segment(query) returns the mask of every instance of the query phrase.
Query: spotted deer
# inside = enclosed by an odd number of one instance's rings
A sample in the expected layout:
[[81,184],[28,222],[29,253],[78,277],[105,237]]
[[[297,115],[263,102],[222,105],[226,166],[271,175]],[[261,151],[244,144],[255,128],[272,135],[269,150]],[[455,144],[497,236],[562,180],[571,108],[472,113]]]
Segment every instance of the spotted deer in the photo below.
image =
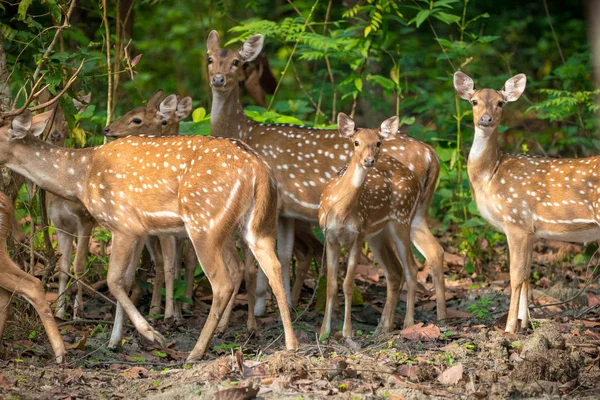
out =
[[25,298],[34,307],[42,322],[54,353],[56,362],[60,364],[64,361],[66,353],[64,343],[58,329],[51,310],[47,302],[44,289],[40,280],[23,271],[11,260],[6,247],[6,240],[11,230],[15,237],[23,235],[16,221],[13,206],[9,197],[0,191],[0,340],[7,321],[11,301],[13,294],[17,294]]
[[[59,318],[64,319],[66,314],[66,293],[71,263],[71,257],[73,250],[73,238],[77,237],[77,243],[73,265],[74,276],[77,281],[77,290],[73,307],[73,319],[80,318],[83,312],[83,288],[79,280],[84,276],[91,234],[96,222],[82,203],[67,200],[48,192],[45,197],[47,215],[56,228],[57,246],[61,255],[58,262],[59,273],[59,285],[57,307],[55,315]],[[60,104],[56,103],[51,106],[51,124],[48,136],[46,140],[53,145],[63,147],[65,146],[69,127]],[[80,112],[84,110],[90,100],[90,94],[81,97],[84,103],[74,100],[75,107]]]
[[[412,251],[410,236],[411,226],[421,194],[421,184],[416,174],[395,158],[381,154],[382,144],[392,139],[398,129],[398,117],[393,117],[384,121],[378,129],[356,129],[354,121],[343,113],[338,113],[338,128],[341,136],[349,140],[353,148],[349,163],[327,182],[320,197],[319,222],[325,236],[327,261],[327,292],[325,313],[320,334],[330,334],[334,299],[337,295],[338,258],[342,247],[348,249],[348,266],[343,286],[345,309],[343,337],[352,337],[351,311],[355,272],[364,241],[368,242],[370,248],[386,275],[387,296],[382,318],[376,333],[389,332],[394,328],[394,315],[403,281],[403,266],[407,285],[407,303],[404,324],[405,328],[414,324],[414,312],[417,268]],[[396,253],[398,257],[388,258]]]
[[600,239],[600,179],[598,175],[600,164],[600,156],[574,159],[556,159],[503,153],[498,146],[498,127],[504,107],[507,103],[516,101],[524,92],[526,85],[526,75],[520,74],[508,79],[502,90],[486,89],[475,90],[473,79],[461,72],[455,72],[454,77],[454,86],[458,95],[472,104],[475,133],[467,164],[469,178],[478,208],[482,216],[492,225],[506,234],[509,248],[511,296],[506,331],[513,332],[529,326],[528,298],[533,244],[538,238],[543,238],[574,242],[588,242]]
[[109,289],[140,334],[150,342],[165,347],[165,340],[143,317],[131,302],[127,293],[132,279],[128,266],[138,259],[146,235],[166,235],[189,236],[213,290],[213,300],[209,314],[196,345],[187,358],[192,363],[205,353],[219,321],[242,274],[241,263],[224,261],[239,259],[234,245],[233,234],[238,226],[244,239],[268,277],[278,303],[284,327],[286,346],[289,350],[296,349],[297,344],[284,291],[281,266],[275,254],[277,190],[273,173],[257,154],[241,141],[201,136],[187,137],[127,137],[97,147],[78,149],[65,149],[51,145],[36,138],[47,122],[47,116],[35,115],[26,109],[12,118],[5,118],[0,126],[0,164],[16,171],[43,188],[67,199],[83,203],[98,223],[110,230],[113,236],[112,250],[107,277]]
[[[256,122],[246,117],[240,103],[237,71],[243,64],[252,60],[261,52],[264,37],[258,34],[245,41],[239,50],[221,49],[217,32],[213,30],[208,37],[207,44],[209,80],[212,90],[213,99],[211,111],[211,135],[241,139],[263,156],[275,173],[281,196],[281,206],[278,230],[278,254],[284,269],[284,282],[289,281],[289,266],[292,254],[295,221],[314,224],[318,222],[319,197],[325,185],[349,159],[352,149],[349,142],[333,130],[315,129],[289,125],[267,125]],[[417,175],[423,188],[411,229],[411,241],[427,260],[426,268],[431,267],[437,301],[437,316],[441,319],[446,318],[443,269],[443,249],[429,230],[427,216],[439,172],[439,160],[431,147],[404,134],[397,134],[382,147],[383,153],[400,160]],[[261,315],[265,308],[264,296],[266,289],[265,280],[259,275],[257,287],[256,315]],[[386,258],[393,258],[392,254],[385,254]]]
[[[189,96],[179,100],[176,95],[170,95],[165,98],[163,90],[157,90],[144,106],[136,107],[117,120],[108,125],[104,130],[105,136],[113,138],[121,138],[129,136],[147,136],[162,137],[179,135],[179,123],[191,113],[192,100]],[[175,277],[179,275],[179,264],[177,260],[177,249],[181,250],[181,245],[177,246],[173,235],[165,236],[149,236],[145,243],[155,263],[156,274],[153,284],[153,291],[149,314],[156,314],[163,313],[165,319],[174,317],[178,320],[182,320],[181,307],[175,305],[173,298]],[[195,260],[192,264],[186,265],[186,280],[187,284],[185,296],[189,298],[193,297],[193,278],[195,270]],[[166,285],[165,293],[166,301],[164,312],[161,307],[162,297],[160,290]],[[188,249],[193,252],[191,245]],[[185,259],[194,259],[189,257]]]

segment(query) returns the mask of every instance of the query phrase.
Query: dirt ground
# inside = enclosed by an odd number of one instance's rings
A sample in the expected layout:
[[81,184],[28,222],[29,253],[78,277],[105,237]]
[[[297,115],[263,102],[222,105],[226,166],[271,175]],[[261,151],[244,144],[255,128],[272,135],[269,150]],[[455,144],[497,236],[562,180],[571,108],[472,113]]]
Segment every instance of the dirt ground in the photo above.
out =
[[[310,300],[317,272],[306,281],[295,327],[301,348],[295,354],[283,351],[282,329],[276,309],[258,320],[260,335],[247,338],[245,323],[247,305],[244,294],[239,294],[230,328],[224,336],[214,338],[211,350],[202,363],[184,365],[185,357],[195,343],[210,307],[210,292],[203,283],[198,286],[195,311],[187,316],[183,325],[177,327],[159,320],[152,322],[168,339],[169,349],[157,350],[144,348],[130,328],[122,352],[114,353],[106,348],[110,324],[96,322],[112,320],[112,306],[98,297],[88,301],[87,321],[79,323],[61,322],[61,332],[70,349],[66,366],[54,366],[49,345],[37,319],[23,303],[17,303],[11,315],[0,362],[0,399],[96,399],[100,398],[153,399],[248,399],[253,397],[268,399],[355,399],[492,398],[600,398],[600,290],[597,279],[592,278],[593,265],[573,267],[573,256],[584,251],[582,246],[544,241],[535,247],[532,312],[533,327],[518,335],[505,334],[502,329],[508,304],[508,277],[505,256],[482,269],[485,280],[476,273],[465,273],[465,260],[450,246],[446,247],[446,295],[451,319],[436,321],[431,282],[426,282],[419,292],[415,328],[371,338],[385,301],[385,277],[369,262],[359,268],[356,283],[363,296],[357,296],[352,316],[355,337],[344,340],[338,332],[321,341],[317,335],[322,317],[314,303],[303,313]],[[396,327],[402,327],[404,305],[401,301],[396,318]],[[339,333],[342,323],[339,317],[334,325]]]

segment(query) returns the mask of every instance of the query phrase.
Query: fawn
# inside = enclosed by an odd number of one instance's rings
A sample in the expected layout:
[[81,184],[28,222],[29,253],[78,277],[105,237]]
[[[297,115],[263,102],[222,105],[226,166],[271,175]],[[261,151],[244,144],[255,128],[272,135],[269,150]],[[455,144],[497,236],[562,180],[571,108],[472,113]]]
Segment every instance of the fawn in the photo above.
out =
[[[324,319],[320,331],[322,335],[330,332],[334,298],[337,294],[337,282],[338,262],[341,246],[349,249],[348,266],[343,286],[345,301],[345,312],[343,330],[344,337],[352,336],[351,309],[356,265],[361,252],[363,241],[367,241],[375,257],[385,272],[387,283],[387,296],[382,318],[376,333],[387,332],[393,330],[395,310],[403,282],[403,266],[408,289],[408,293],[404,327],[413,326],[417,268],[412,251],[410,238],[411,225],[415,215],[422,189],[417,175],[395,158],[381,154],[382,143],[393,138],[398,129],[398,117],[393,117],[384,121],[378,129],[355,129],[355,123],[345,113],[338,113],[338,128],[341,136],[350,140],[354,150],[349,163],[327,182],[321,195],[319,209],[319,222],[325,236],[327,260],[327,299]],[[395,250],[399,258],[387,256],[395,254]]]

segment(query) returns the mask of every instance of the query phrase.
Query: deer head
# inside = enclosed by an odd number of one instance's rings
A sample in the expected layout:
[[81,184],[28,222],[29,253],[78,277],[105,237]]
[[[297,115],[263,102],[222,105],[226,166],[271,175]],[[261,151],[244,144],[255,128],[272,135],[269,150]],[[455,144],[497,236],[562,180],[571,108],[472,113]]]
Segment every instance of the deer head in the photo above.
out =
[[391,139],[398,129],[399,124],[399,120],[397,116],[392,117],[384,121],[381,125],[379,129],[362,129],[356,130],[354,121],[345,114],[340,112],[338,115],[338,128],[341,136],[352,140],[354,148],[353,151],[352,161],[357,163],[364,168],[368,170],[374,166],[380,154],[382,141]]
[[504,105],[508,102],[516,101],[524,92],[526,84],[526,76],[523,74],[518,74],[507,80],[502,90],[498,91],[491,89],[474,90],[474,79],[459,71],[454,74],[454,86],[457,93],[461,98],[467,100],[472,104],[473,110],[473,120],[476,127],[480,129],[483,133],[488,135],[495,131],[499,124]]
[[18,115],[0,123],[0,164],[5,164],[12,156],[11,144],[12,142],[21,140],[29,136],[40,136],[44,131],[52,115],[52,110],[33,116],[29,109],[26,109]]
[[124,116],[113,122],[104,129],[105,136],[117,138],[129,136],[138,136],[142,135],[159,136],[170,136],[178,134],[179,122],[190,114],[192,105],[192,101],[190,97],[186,97],[180,101],[178,96],[173,94],[164,98],[164,94],[162,90],[157,90],[149,100],[146,106],[137,107],[125,114]]
[[207,43],[209,81],[212,88],[221,91],[228,91],[238,86],[238,73],[244,63],[252,61],[257,57],[262,49],[264,38],[261,34],[254,35],[245,41],[239,50],[229,50],[220,48],[218,33],[214,30],[208,35]]

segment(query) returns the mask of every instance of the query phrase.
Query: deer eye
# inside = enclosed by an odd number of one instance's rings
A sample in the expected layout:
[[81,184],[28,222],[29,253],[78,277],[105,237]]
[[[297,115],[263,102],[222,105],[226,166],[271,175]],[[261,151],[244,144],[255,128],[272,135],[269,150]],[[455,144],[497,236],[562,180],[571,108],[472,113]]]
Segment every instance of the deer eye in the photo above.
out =
[[168,122],[166,120],[162,120],[161,123],[162,126],[166,126]]
[[379,149],[381,147],[381,143],[379,140],[376,144],[376,145]]
[[359,141],[354,141],[354,143],[355,147],[359,146]]
[[239,64],[239,60],[238,59],[234,59],[232,63],[234,65],[232,66],[236,66],[236,68]]
[[212,57],[208,57],[208,64],[212,64],[214,60],[213,59]]
[[136,117],[134,118],[133,118],[131,122],[138,125],[142,123],[142,120],[140,118]]
[[498,107],[502,108],[505,104],[505,102],[503,101],[499,101],[497,105]]
[[477,100],[472,100],[471,102],[473,106],[476,106],[478,104]]

